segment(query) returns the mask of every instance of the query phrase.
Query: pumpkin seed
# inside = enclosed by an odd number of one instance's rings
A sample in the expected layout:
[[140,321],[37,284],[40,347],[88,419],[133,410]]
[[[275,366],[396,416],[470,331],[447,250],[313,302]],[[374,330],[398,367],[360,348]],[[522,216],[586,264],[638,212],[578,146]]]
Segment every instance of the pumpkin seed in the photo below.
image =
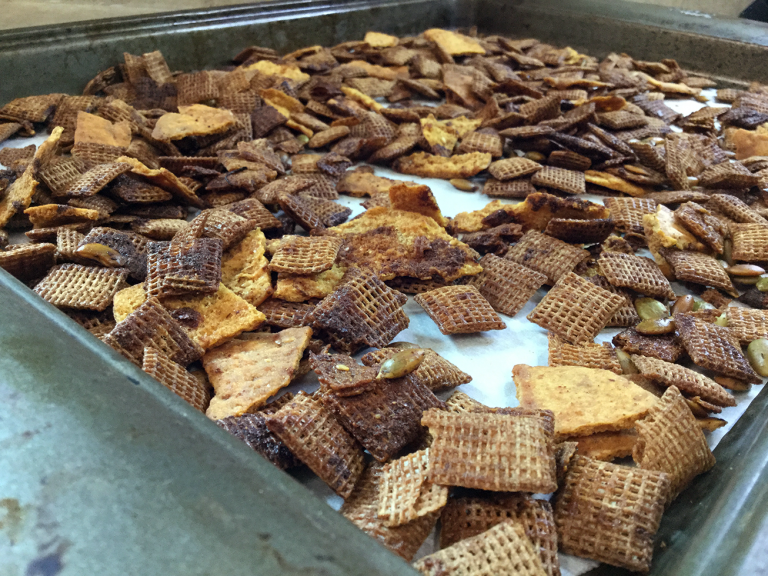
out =
[[531,160],[538,162],[542,162],[542,161],[546,160],[546,156],[543,154],[539,152],[535,151],[529,151],[524,154],[524,157]]
[[636,374],[640,372],[632,361],[630,355],[620,348],[616,348],[615,351],[623,373],[627,375]]
[[309,141],[309,137],[308,136],[304,134],[301,134],[296,137],[296,139],[301,143],[306,145]]
[[400,378],[412,372],[417,369],[423,360],[425,352],[423,349],[405,349],[384,362],[381,366],[377,377],[388,379]]
[[394,342],[387,345],[386,348],[410,349],[419,348],[421,347],[416,344],[405,341],[397,341],[399,342]]
[[639,333],[645,335],[658,335],[671,333],[675,331],[675,323],[673,318],[669,317],[665,318],[656,318],[644,320],[635,326],[635,330]]
[[723,244],[723,254],[722,252],[723,259],[730,266],[734,264],[734,261],[732,256],[733,244],[731,238],[725,238]]
[[678,298],[672,308],[672,314],[674,315],[679,313],[683,313],[690,312],[692,309],[695,301],[693,296],[689,295],[685,295]]
[[749,390],[751,386],[750,384],[731,377],[723,376],[714,376],[714,381],[724,387],[730,390],[737,391],[745,391]]
[[728,326],[728,322],[726,313],[724,311],[715,321],[716,326],[726,327]]
[[730,274],[736,276],[743,276],[747,277],[760,276],[766,272],[762,267],[756,265],[748,264],[739,264],[730,266],[725,270]]
[[761,277],[755,285],[758,290],[762,292],[768,292],[768,277]]
[[97,243],[89,243],[79,247],[74,251],[77,255],[82,257],[100,262],[103,266],[110,267],[118,267],[126,265],[126,259],[119,252],[112,248],[103,244]]
[[699,298],[694,297],[694,304],[692,308],[692,311],[706,310],[715,308],[715,306]]
[[651,298],[643,297],[645,298],[638,298],[634,304],[639,317],[643,320],[659,318],[664,318],[669,316],[669,311],[666,305],[659,301]]
[[450,182],[456,189],[466,192],[473,192],[477,190],[477,187],[473,183],[468,180],[464,179],[451,179]]
[[757,339],[750,343],[747,349],[747,357],[754,370],[761,376],[768,377],[768,339]]

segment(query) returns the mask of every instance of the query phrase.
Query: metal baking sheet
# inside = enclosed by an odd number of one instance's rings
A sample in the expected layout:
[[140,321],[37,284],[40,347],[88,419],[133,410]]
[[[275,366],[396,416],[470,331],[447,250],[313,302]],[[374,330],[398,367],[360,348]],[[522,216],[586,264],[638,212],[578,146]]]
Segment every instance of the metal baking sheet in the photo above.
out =
[[[253,454],[125,360],[116,355],[7,275],[0,271],[0,384],[9,408],[0,417],[0,469],[12,472],[0,476],[0,574],[166,573],[299,574],[413,574],[405,563],[377,546],[300,485]],[[736,23],[618,3],[543,0],[536,2],[297,2],[119,20],[0,34],[0,72],[15,81],[0,84],[0,101],[27,94],[63,89],[76,94],[95,71],[118,62],[123,51],[162,50],[175,70],[219,66],[245,45],[256,44],[287,50],[314,43],[329,44],[362,37],[370,28],[401,35],[433,27],[478,25],[481,31],[536,37],[603,56],[609,51],[626,51],[642,58],[674,57],[688,69],[711,73],[733,83],[766,79],[765,26]],[[685,492],[664,516],[652,574],[726,574],[739,572],[767,515],[757,503],[765,502],[768,455],[768,396],[761,392],[715,450],[719,465]],[[619,574],[624,572],[603,565],[596,573]],[[413,318],[412,331],[421,324]]]

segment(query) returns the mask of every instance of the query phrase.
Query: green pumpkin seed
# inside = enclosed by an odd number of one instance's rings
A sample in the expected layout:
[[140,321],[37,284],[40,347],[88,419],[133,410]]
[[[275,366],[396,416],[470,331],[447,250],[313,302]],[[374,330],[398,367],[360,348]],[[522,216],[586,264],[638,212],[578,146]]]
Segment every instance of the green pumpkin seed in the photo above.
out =
[[726,313],[722,313],[715,321],[715,324],[722,327],[726,327],[728,326],[728,322]]
[[658,335],[671,333],[675,331],[675,323],[672,317],[665,318],[657,318],[644,320],[634,327],[638,333],[645,335]]
[[722,252],[723,260],[727,262],[729,266],[734,264],[734,261],[732,255],[733,246],[731,238],[725,238],[723,244],[723,254]]
[[416,344],[405,341],[397,341],[399,342],[394,342],[387,345],[386,348],[410,349],[417,349],[421,347]]
[[632,361],[630,355],[620,348],[615,349],[617,357],[623,373],[627,375],[636,374],[640,372]]
[[768,377],[768,339],[759,339],[750,343],[747,349],[747,357],[754,370],[762,377]]
[[524,154],[524,157],[531,160],[538,162],[542,162],[542,161],[546,160],[546,156],[540,152],[534,151],[529,151]]
[[730,274],[736,276],[749,277],[760,276],[766,272],[762,267],[750,264],[739,264],[730,266],[725,270]]
[[751,388],[750,384],[734,378],[725,376],[714,376],[714,381],[719,384],[723,387],[735,391],[747,391]]
[[639,317],[644,320],[659,318],[664,318],[669,316],[669,311],[666,305],[659,301],[651,298],[638,298],[634,304]]
[[758,290],[762,292],[768,292],[768,277],[761,277],[755,285]]
[[695,301],[693,296],[689,295],[685,295],[680,297],[676,300],[672,309],[672,314],[674,315],[679,313],[683,313],[690,312],[692,309]]
[[425,351],[422,349],[405,349],[384,362],[381,366],[377,377],[388,379],[400,378],[412,372],[418,368],[424,358]]
[[304,134],[301,134],[297,136],[296,139],[303,144],[307,144],[309,141],[309,137]]
[[715,306],[705,301],[695,297],[694,300],[694,304],[692,308],[692,311],[706,310],[715,308]]

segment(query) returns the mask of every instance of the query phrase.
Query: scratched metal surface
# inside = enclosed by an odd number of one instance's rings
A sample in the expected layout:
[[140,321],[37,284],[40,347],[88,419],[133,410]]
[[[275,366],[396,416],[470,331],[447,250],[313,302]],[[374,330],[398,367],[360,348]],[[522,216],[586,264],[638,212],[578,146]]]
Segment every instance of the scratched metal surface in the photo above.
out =
[[[413,574],[405,563],[379,547],[303,488],[211,423],[0,270],[0,519],[0,576],[151,574]],[[720,20],[650,7],[598,0],[464,0],[450,1],[404,0],[323,2],[313,0],[189,12],[0,33],[0,103],[22,95],[58,90],[76,93],[98,70],[120,61],[123,50],[138,53],[161,48],[174,70],[220,66],[245,45],[258,44],[282,50],[359,38],[370,28],[400,35],[433,27],[478,25],[481,31],[536,37],[601,55],[620,49],[642,58],[674,57],[691,70],[711,73],[729,82],[768,81],[767,29],[763,24]],[[762,556],[755,543],[765,536],[768,505],[768,393],[762,392],[715,450],[719,465],[684,494],[664,516],[654,562],[653,575],[757,574],[754,561]],[[620,570],[601,566],[595,574],[623,574]]]

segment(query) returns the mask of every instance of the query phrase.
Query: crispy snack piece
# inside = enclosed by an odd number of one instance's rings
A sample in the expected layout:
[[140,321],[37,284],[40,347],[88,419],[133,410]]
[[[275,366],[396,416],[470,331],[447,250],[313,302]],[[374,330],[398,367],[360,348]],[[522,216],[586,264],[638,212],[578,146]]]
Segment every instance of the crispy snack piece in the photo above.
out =
[[591,342],[624,302],[624,298],[599,287],[569,271],[554,286],[527,317],[532,322],[554,333],[566,341],[576,345]]
[[64,193],[65,196],[79,198],[92,196],[98,193],[113,180],[119,175],[122,174],[130,169],[130,165],[123,163],[109,163],[99,165],[92,168],[81,176],[70,185]]
[[89,209],[77,208],[68,205],[50,204],[29,207],[24,211],[35,228],[51,228],[68,224],[83,223],[95,221],[99,219],[100,215],[98,211]]
[[[199,218],[205,218],[204,223],[202,237],[211,238],[217,238],[221,240],[223,244],[223,250],[226,250],[238,243],[250,232],[256,227],[254,222],[238,215],[224,208],[203,211],[195,220]],[[194,220],[190,224],[194,227]]]
[[447,30],[434,28],[427,30],[423,33],[424,37],[438,45],[444,52],[453,56],[476,54],[486,54],[485,49],[477,42],[471,38],[461,34]]
[[716,258],[699,252],[662,249],[661,253],[665,259],[672,267],[676,278],[680,281],[685,281],[718,288],[735,297],[739,296],[738,292],[734,287],[729,276]]
[[419,294],[415,297],[415,301],[422,307],[437,325],[441,332],[446,335],[506,329],[506,325],[496,313],[490,304],[474,286],[459,285],[445,287]]
[[6,250],[0,250],[0,267],[13,276],[24,282],[43,277],[55,263],[57,246],[46,242],[39,244],[27,244],[15,245]]
[[131,227],[133,231],[154,240],[171,240],[175,235],[188,227],[188,223],[184,220],[161,218],[159,219],[143,220],[137,220],[131,223]]
[[586,343],[579,346],[575,346],[564,341],[557,336],[550,333],[548,337],[549,343],[549,353],[548,362],[549,366],[578,366],[611,371],[617,374],[623,374],[615,351],[609,343],[598,344],[592,343]]
[[734,260],[750,262],[763,262],[768,261],[768,227],[760,224],[732,224],[730,227],[733,245],[732,255]]
[[598,260],[600,271],[613,286],[628,288],[649,296],[674,299],[675,295],[668,281],[655,262],[647,258],[615,252],[603,252]]
[[[266,420],[269,416],[263,412],[258,412],[253,414],[245,414],[241,416],[232,416],[215,421],[217,425],[244,442],[252,449],[260,454],[279,468],[284,469],[296,467],[301,463],[293,454],[284,443],[268,430]],[[292,395],[287,394],[280,399],[290,396],[292,400]]]
[[350,495],[364,468],[363,452],[359,444],[341,426],[330,411],[318,400],[302,392],[296,395],[292,401],[267,418],[267,427],[273,433],[290,449],[293,454],[306,464],[339,495],[345,498]]
[[179,140],[183,138],[206,136],[214,134],[223,134],[236,125],[237,120],[231,111],[221,108],[214,108],[200,104],[195,104],[188,106],[179,106],[179,113],[166,113],[158,119],[152,132],[152,137],[158,140],[166,141]]
[[536,188],[532,185],[529,179],[522,178],[522,179],[509,180],[502,182],[492,178],[486,180],[483,189],[483,193],[490,197],[499,198],[525,198],[529,195],[533,194],[537,192]]
[[345,501],[340,511],[344,516],[372,538],[409,562],[424,542],[432,530],[438,518],[437,514],[426,515],[401,526],[395,527],[388,527],[383,519],[378,517],[378,509],[380,480],[383,470],[383,464],[374,461],[368,465],[356,484],[353,492]]
[[334,345],[342,351],[354,350],[363,346],[382,347],[389,343],[396,335],[408,326],[409,320],[402,309],[407,300],[407,296],[389,288],[376,276],[370,273],[360,272],[321,301],[312,313],[314,327],[328,332]]
[[582,436],[604,431],[613,431],[631,428],[638,419],[644,417],[657,400],[655,396],[623,377],[609,371],[573,366],[551,367],[531,367],[523,364],[514,366],[513,373],[517,397],[522,407],[552,410],[555,416],[555,435],[559,437],[566,436]]
[[702,431],[691,411],[677,388],[672,385],[664,394],[658,403],[650,411],[647,417],[636,423],[638,438],[632,454],[634,461],[643,469],[665,472],[670,478],[670,490],[669,501],[673,500],[698,475],[712,468],[715,464],[715,460]]
[[609,173],[593,170],[587,170],[585,173],[585,182],[627,194],[634,197],[644,196],[647,190],[620,177]]
[[681,250],[688,250],[705,251],[706,247],[687,230],[676,222],[674,212],[662,204],[657,204],[655,214],[645,214],[642,218],[645,235],[650,249],[655,252],[654,245],[669,248],[674,247]]
[[686,314],[677,314],[674,319],[684,346],[692,361],[699,366],[736,379],[756,384],[762,382],[761,378],[755,373],[741,352],[738,339],[728,328],[721,327],[698,319]]
[[631,232],[639,234],[644,234],[643,219],[643,215],[648,214],[652,214],[656,212],[656,203],[653,199],[639,198],[605,198],[605,206],[610,210],[611,218],[615,222],[617,231],[625,233]]
[[627,467],[578,456],[572,462],[565,479],[565,484],[558,494],[554,509],[560,548],[564,552],[596,560],[635,571],[646,572],[650,569],[653,547],[653,538],[658,528],[670,490],[670,479],[666,473]]
[[504,258],[546,275],[548,284],[554,284],[571,271],[582,261],[588,257],[589,253],[584,250],[557,239],[553,238],[535,230],[529,230],[515,245],[510,248]]
[[737,197],[729,194],[714,194],[710,199],[709,204],[715,209],[738,223],[743,223],[760,224],[764,226],[768,226],[768,221]]
[[426,178],[439,178],[448,180],[459,178],[468,178],[476,175],[490,165],[492,158],[491,154],[478,152],[473,152],[465,154],[457,154],[447,158],[422,152],[418,152],[409,156],[398,158],[394,164],[394,168],[401,173],[419,176]]
[[104,118],[82,111],[78,111],[77,116],[74,139],[75,144],[92,144],[108,146],[118,148],[127,148],[131,142],[131,127],[129,121],[119,121],[114,123]]
[[298,303],[288,302],[274,298],[270,298],[262,303],[258,309],[266,316],[265,323],[268,325],[280,328],[286,328],[309,325],[311,322],[311,312],[315,309],[315,304],[305,303]]
[[343,193],[355,197],[371,196],[372,197],[382,194],[386,195],[392,185],[400,183],[402,181],[375,176],[372,172],[368,172],[360,169],[348,170],[337,185],[338,192]]
[[623,458],[631,455],[634,447],[637,441],[637,433],[634,428],[620,431],[601,432],[585,436],[575,436],[568,439],[577,442],[577,447],[579,455],[594,459],[594,460],[611,461],[617,458]]
[[149,347],[145,349],[142,365],[142,370],[157,380],[186,401],[195,408],[203,412],[205,411],[210,400],[210,396],[205,385],[189,373],[186,369],[170,359],[166,354],[154,348]]
[[145,348],[155,348],[180,365],[185,366],[202,357],[203,350],[189,338],[184,330],[156,298],[150,298],[115,326],[113,330],[103,338],[104,342],[125,356],[135,364],[141,366]]
[[275,334],[265,333],[256,333],[249,341],[233,340],[207,352],[203,358],[203,366],[215,390],[215,395],[206,413],[209,418],[216,420],[230,416],[237,416],[249,412],[253,412],[266,404],[267,399],[289,384],[297,369],[303,353],[312,334],[311,327],[288,328]]
[[632,327],[631,327],[613,337],[612,343],[617,347],[622,349],[629,354],[638,354],[643,356],[656,358],[668,362],[674,363],[684,355],[685,349],[679,336],[675,334],[671,334],[654,336],[647,336],[639,333]]
[[224,207],[229,211],[254,222],[256,226],[263,231],[282,227],[280,220],[273,215],[260,201],[255,198],[247,198],[240,201],[228,204]]
[[570,194],[582,194],[586,193],[584,173],[557,167],[547,166],[536,172],[531,179],[531,183],[535,186],[539,186],[557,190]]
[[148,243],[148,252],[146,290],[149,296],[171,296],[194,292],[212,293],[218,291],[221,277],[222,240],[206,238],[198,238],[190,241],[152,242]]
[[423,516],[438,512],[446,505],[448,498],[448,487],[439,486],[427,480],[427,474],[429,466],[429,447],[392,461],[385,465],[381,479],[380,490],[379,517],[384,519],[387,526],[400,526]]
[[594,244],[603,242],[614,230],[614,222],[610,219],[581,220],[553,218],[549,222],[545,230],[545,234],[568,243],[577,244]]
[[138,160],[125,156],[120,156],[115,161],[121,163],[127,163],[131,164],[131,173],[138,175],[155,185],[171,193],[179,201],[198,208],[204,208],[203,204],[200,198],[193,191],[171,172],[164,168],[154,169],[150,169]]
[[617,310],[609,320],[606,326],[611,327],[620,326],[618,327],[632,326],[638,323],[640,319],[634,306],[631,291],[627,289],[614,287],[608,281],[603,275],[595,275],[585,278],[590,282],[610,292],[618,295],[624,298],[624,302]]
[[302,302],[315,298],[322,299],[332,293],[343,281],[347,268],[334,264],[330,269],[315,274],[295,274],[279,273],[273,295],[274,297],[291,302]]
[[483,272],[471,278],[468,284],[477,288],[481,295],[486,298],[495,311],[514,317],[547,280],[546,275],[531,269],[514,261],[496,256],[492,254],[487,254],[478,262],[483,268]]
[[342,243],[342,238],[331,236],[303,237],[299,236],[284,236],[269,265],[269,269],[274,272],[285,272],[295,274],[314,274],[330,269],[333,265]]
[[105,310],[112,302],[114,295],[126,285],[128,270],[124,268],[105,268],[84,266],[77,264],[62,264],[51,269],[46,276],[34,289],[40,297],[57,307],[99,311]]
[[[424,355],[421,364],[410,374],[413,378],[434,392],[441,391],[471,382],[472,377],[430,349],[423,349]],[[383,348],[365,354],[361,359],[365,366],[375,366],[384,362],[400,351],[396,348]]]
[[489,173],[495,178],[500,181],[505,181],[514,179],[533,174],[544,168],[541,164],[532,160],[522,157],[514,157],[495,161],[488,168]]
[[520,491],[536,493],[550,493],[556,489],[554,450],[552,435],[542,420],[537,418],[488,413],[453,413],[432,409],[423,414],[422,423],[428,427],[434,439],[431,447],[429,479],[436,484],[499,491]]
[[340,397],[357,395],[369,390],[377,376],[378,371],[377,367],[362,366],[353,358],[344,354],[315,354],[310,352],[310,366],[317,376],[321,386]]
[[632,354],[632,360],[643,375],[662,386],[668,387],[673,386],[690,397],[697,397],[716,406],[732,406],[736,404],[734,397],[721,386],[709,378],[685,367],[653,358]]
[[535,548],[522,525],[511,521],[505,521],[478,535],[468,538],[423,558],[414,563],[414,568],[426,576],[440,576],[444,574],[470,574],[474,576],[490,576],[498,574],[518,574],[522,576],[546,576],[547,573]]
[[747,344],[755,340],[768,338],[768,311],[764,310],[757,310],[738,307],[726,307],[726,313],[728,324],[728,328],[734,337],[743,345]]
[[265,256],[266,240],[261,230],[253,230],[247,234],[245,238],[224,253],[221,260],[221,281],[224,285],[253,306],[260,306],[273,292],[268,265],[268,261]]
[[676,219],[718,254],[723,252],[724,237],[729,233],[727,227],[721,220],[714,216],[705,208],[694,202],[687,202],[675,210],[674,214]]
[[430,217],[442,227],[446,227],[447,221],[442,215],[436,200],[429,187],[424,185],[410,185],[406,183],[400,183],[392,186],[389,190],[389,198],[391,209],[400,210],[418,213]]

